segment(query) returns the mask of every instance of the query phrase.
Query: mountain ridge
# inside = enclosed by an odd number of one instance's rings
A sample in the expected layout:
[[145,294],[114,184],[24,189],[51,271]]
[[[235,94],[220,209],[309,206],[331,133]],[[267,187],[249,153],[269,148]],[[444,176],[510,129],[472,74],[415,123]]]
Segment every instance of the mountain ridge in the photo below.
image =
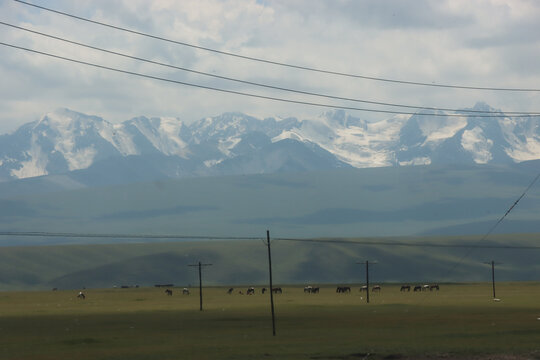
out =
[[[138,165],[155,171],[154,178],[170,178],[268,173],[288,171],[311,171],[349,167],[360,168],[438,164],[504,164],[540,159],[540,117],[521,118],[505,117],[478,117],[474,113],[457,117],[449,117],[417,114],[409,117],[399,116],[375,122],[368,122],[339,110],[329,111],[314,119],[276,118],[259,119],[236,111],[187,123],[179,118],[165,117],[136,117],[119,124],[113,124],[97,116],[87,115],[67,109],[60,109],[45,115],[39,120],[25,124],[11,134],[0,135],[0,182],[46,175],[59,175],[82,170],[115,171],[105,164],[133,163],[133,157],[139,157]],[[483,103],[478,103],[471,109],[477,111],[498,111]],[[134,180],[131,176],[125,175],[124,181]],[[167,170],[159,171],[160,166]]]

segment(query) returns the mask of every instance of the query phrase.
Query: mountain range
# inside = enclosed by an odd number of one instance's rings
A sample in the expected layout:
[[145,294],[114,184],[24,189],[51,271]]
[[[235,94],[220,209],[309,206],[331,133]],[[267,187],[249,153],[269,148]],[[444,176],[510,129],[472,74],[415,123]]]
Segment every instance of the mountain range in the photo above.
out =
[[[60,109],[45,115],[39,120],[25,124],[12,133],[0,135],[0,182],[48,175],[71,174],[72,183],[65,186],[86,186],[172,178],[328,170],[340,168],[363,168],[416,165],[472,164],[511,164],[540,158],[540,117],[517,117],[503,116],[481,117],[473,114],[447,118],[441,111],[434,115],[418,114],[411,116],[401,115],[375,122],[368,122],[339,110],[326,112],[317,118],[300,120],[293,118],[278,119],[274,118],[259,119],[240,113],[227,113],[190,122],[168,117],[137,117],[116,125],[96,116],[91,116],[66,109]],[[484,103],[478,103],[470,110],[498,112]]]

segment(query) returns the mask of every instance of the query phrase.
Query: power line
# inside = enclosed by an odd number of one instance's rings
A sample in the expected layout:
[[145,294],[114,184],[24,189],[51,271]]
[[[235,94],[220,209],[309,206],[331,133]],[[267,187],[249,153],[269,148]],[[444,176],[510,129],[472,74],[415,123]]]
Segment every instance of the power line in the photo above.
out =
[[532,250],[536,249],[540,249],[540,246],[517,245],[489,245],[467,244],[449,244],[418,242],[420,243],[412,242],[398,242],[378,241],[374,241],[334,239],[319,239],[297,238],[274,238],[274,240],[279,241],[307,242],[316,243],[323,243],[344,244],[368,246],[390,246],[413,247],[424,247],[447,248],[471,248],[494,249],[528,249]]
[[[151,239],[174,240],[249,240],[258,241],[263,240],[266,245],[268,239],[261,237],[224,236],[204,235],[168,234],[131,234],[109,233],[86,233],[64,232],[43,232],[39,231],[35,232],[21,231],[0,231],[0,236],[27,237],[44,237],[77,238],[103,238],[126,239]],[[512,249],[533,250],[540,249],[540,246],[528,245],[493,245],[467,244],[450,244],[438,243],[416,242],[409,242],[377,240],[346,240],[342,238],[329,238],[325,239],[305,238],[276,237],[271,240],[280,241],[341,244],[369,246],[435,247],[438,248],[464,248],[487,249]]]
[[537,181],[540,177],[540,173],[537,174],[537,175],[523,192],[519,197],[506,212],[489,230],[479,241],[480,242],[485,240],[495,229],[505,218],[514,208],[530,189]]
[[[474,246],[469,247],[467,252],[449,269],[443,278],[448,276],[448,274],[452,273],[465,259],[470,256],[474,249],[483,248],[480,244],[486,240],[493,232],[498,226],[507,216],[515,207],[537,181],[540,177],[540,172],[536,176],[526,188],[523,192],[518,198],[509,208],[505,213],[484,235],[481,239],[477,241],[473,244]],[[534,247],[531,249],[540,248],[540,247]]]
[[101,22],[75,15],[30,3],[20,0],[14,0],[15,2],[76,19],[122,31],[149,38],[206,51],[228,56],[274,65],[302,70],[339,76],[398,84],[421,86],[474,90],[502,91],[523,92],[540,92],[540,89],[532,88],[485,87],[470,86],[435,83],[428,83],[376,77],[348,73],[286,63],[260,58],[248,56],[201,46],[162,37]]
[[110,54],[165,67],[229,81],[255,86],[300,94],[332,99],[337,100],[341,100],[364,103],[376,105],[424,110],[447,111],[465,113],[471,113],[507,115],[540,115],[540,112],[511,112],[489,111],[466,109],[459,109],[436,107],[419,106],[384,102],[344,97],[299,90],[249,81],[210,73],[195,70],[144,58],[135,56],[90,45],[34,30],[7,23],[0,21],[0,24],[6,26],[71,44]]
[[[176,84],[199,88],[209,90],[261,99],[304,105],[328,108],[359,111],[401,115],[413,115],[443,117],[461,117],[465,114],[427,113],[423,113],[373,109],[319,103],[281,98],[261,95],[225,89],[214,87],[191,83],[150,75],[87,62],[49,53],[31,49],[6,43],[0,42],[1,45],[54,58],[97,68],[140,77]],[[494,113],[489,115],[482,114],[474,115],[476,118],[507,117],[501,113]],[[536,114],[525,114],[515,117],[536,117]]]
[[129,234],[107,233],[85,233],[63,232],[43,232],[39,231],[35,232],[21,231],[23,232],[6,231],[0,232],[0,236],[34,237],[60,237],[83,238],[107,238],[130,239],[170,239],[187,240],[191,239],[198,240],[258,240],[263,239],[260,237],[248,237],[226,236],[219,236],[189,235],[159,234]]

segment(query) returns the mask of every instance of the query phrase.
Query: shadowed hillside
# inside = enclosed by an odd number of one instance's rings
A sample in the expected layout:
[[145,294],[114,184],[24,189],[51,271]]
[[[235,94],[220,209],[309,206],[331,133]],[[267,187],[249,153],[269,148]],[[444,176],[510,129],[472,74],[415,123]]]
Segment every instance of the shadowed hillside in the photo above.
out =
[[[214,265],[204,268],[204,282],[208,285],[262,285],[268,282],[267,248],[261,241],[232,241],[211,241],[109,245],[72,245],[37,247],[0,247],[0,290],[63,288],[103,288],[125,285],[151,286],[155,284],[168,283],[183,286],[198,284],[197,268],[187,267],[200,261]],[[538,235],[499,235],[480,243],[478,237],[454,237],[440,238],[428,237],[417,239],[398,238],[388,239],[349,239],[345,241],[393,242],[404,243],[409,246],[366,245],[325,242],[295,242],[280,240],[272,240],[274,282],[280,284],[360,283],[365,279],[364,267],[358,263],[366,260],[378,262],[369,273],[373,282],[432,282],[489,281],[491,277],[491,268],[483,262],[494,260],[504,263],[497,266],[497,280],[540,280],[540,249],[437,247],[414,246],[423,243],[446,245],[471,245],[508,246],[523,245],[538,246]]]
[[[12,183],[0,183],[0,231],[25,231],[52,232],[181,235],[231,237],[263,237],[266,229],[270,229],[274,237],[340,237],[440,235],[452,235],[485,234],[519,197],[538,173],[538,161],[512,165],[488,166],[425,166],[361,169],[240,176],[196,178],[138,183],[128,185],[73,189],[50,188],[51,179],[47,177]],[[536,214],[540,212],[540,187],[536,184],[497,228],[495,233],[540,233],[540,223]],[[52,237],[28,238],[2,236],[0,245],[28,245],[95,242],[79,238],[56,238]],[[101,240],[110,243],[134,240],[110,239]]]

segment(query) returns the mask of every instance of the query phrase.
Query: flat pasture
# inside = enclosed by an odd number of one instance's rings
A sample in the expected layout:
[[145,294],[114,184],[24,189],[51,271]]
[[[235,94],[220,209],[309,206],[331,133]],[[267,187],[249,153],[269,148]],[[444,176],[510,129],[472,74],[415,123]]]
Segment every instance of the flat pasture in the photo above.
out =
[[306,294],[301,286],[283,286],[283,294],[275,294],[276,336],[272,336],[272,327],[269,294],[261,294],[261,287],[256,287],[256,295],[245,295],[247,287],[236,287],[231,295],[226,294],[228,287],[203,288],[203,311],[199,311],[199,288],[191,288],[191,295],[182,295],[182,288],[173,288],[173,296],[167,296],[162,288],[86,289],[86,300],[78,299],[76,290],[17,292],[0,292],[0,359],[34,360],[65,359],[128,359],[132,360],[171,359],[401,359],[426,358],[463,359],[540,359],[540,282],[497,283],[497,295],[501,301],[493,301],[490,283],[441,284],[440,291],[400,292],[400,285],[383,284],[380,292],[370,294],[370,303],[366,304],[366,294],[359,291],[360,285],[351,285],[352,293],[338,294],[335,286],[321,286],[320,294]]

